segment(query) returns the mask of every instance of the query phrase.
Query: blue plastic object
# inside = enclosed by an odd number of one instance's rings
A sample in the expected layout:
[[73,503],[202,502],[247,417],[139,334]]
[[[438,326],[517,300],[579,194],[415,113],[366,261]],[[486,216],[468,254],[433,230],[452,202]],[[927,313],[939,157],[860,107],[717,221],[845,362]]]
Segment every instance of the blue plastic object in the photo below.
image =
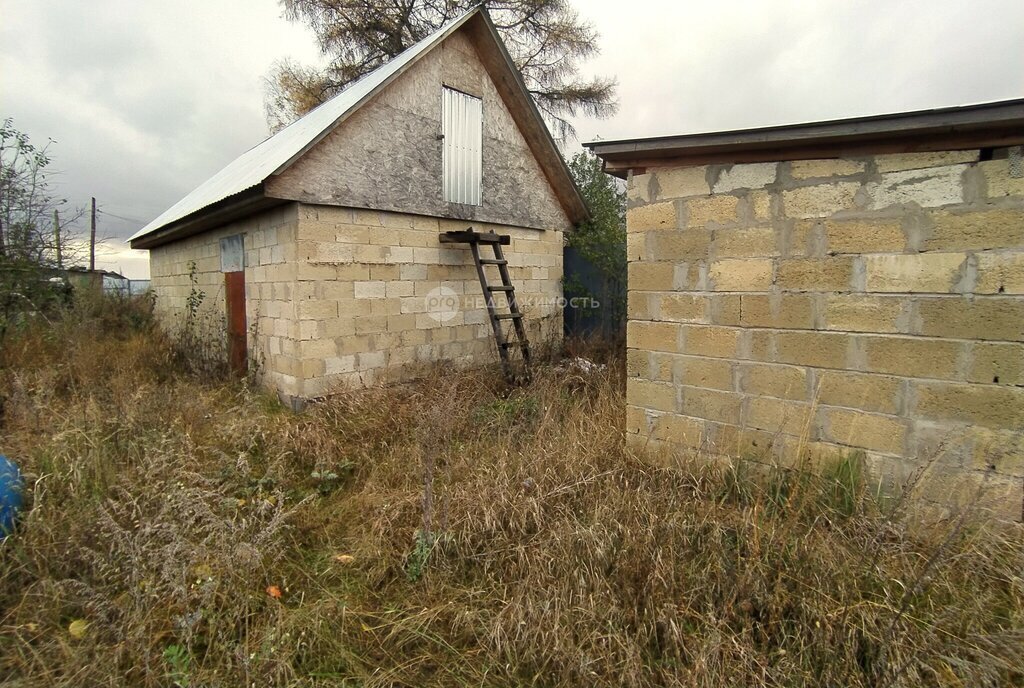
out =
[[4,456],[0,454],[0,540],[13,530],[18,512],[22,505],[22,497],[23,483],[18,466]]

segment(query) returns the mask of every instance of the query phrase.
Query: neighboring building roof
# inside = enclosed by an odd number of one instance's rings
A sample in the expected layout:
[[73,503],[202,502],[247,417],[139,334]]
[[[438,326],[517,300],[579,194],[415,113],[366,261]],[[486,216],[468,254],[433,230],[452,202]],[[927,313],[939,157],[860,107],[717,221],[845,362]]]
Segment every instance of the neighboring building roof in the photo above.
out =
[[486,11],[478,6],[446,24],[372,72],[362,77],[340,93],[247,151],[129,238],[133,248],[146,248],[207,229],[245,211],[251,212],[280,201],[264,197],[261,186],[269,177],[281,173],[349,116],[425,54],[471,20],[483,22],[483,34],[490,34],[500,59],[484,63],[489,67],[502,69],[502,78],[495,78],[496,85],[519,102],[519,112],[511,108],[513,114],[572,221],[576,222],[586,217],[587,210],[555,143]]
[[84,267],[74,266],[65,269],[65,272],[70,273],[86,275],[101,275],[105,277],[111,277],[116,279],[127,280],[128,278],[116,272],[103,269],[98,269],[90,270]]
[[974,105],[761,128],[672,136],[589,142],[583,144],[604,161],[607,172],[624,176],[628,169],[670,164],[695,165],[716,162],[727,163],[826,158],[872,153],[925,151],[1019,145],[1024,142],[1024,98]]

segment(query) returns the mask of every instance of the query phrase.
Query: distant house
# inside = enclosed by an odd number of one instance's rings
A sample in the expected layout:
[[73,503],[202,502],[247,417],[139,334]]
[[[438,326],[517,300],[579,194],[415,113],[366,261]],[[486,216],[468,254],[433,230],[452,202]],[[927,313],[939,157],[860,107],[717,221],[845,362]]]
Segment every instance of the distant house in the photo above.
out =
[[[408,377],[419,363],[438,361],[480,361],[493,356],[494,345],[474,264],[466,247],[439,243],[440,232],[471,229],[511,235],[507,259],[532,336],[560,332],[563,233],[585,216],[586,209],[558,150],[485,11],[477,8],[449,23],[313,111],[243,154],[131,238],[132,248],[149,250],[157,313],[170,324],[182,313],[193,286],[205,293],[203,308],[227,321],[233,353],[259,358],[261,379],[289,400],[321,396],[337,385],[359,385]],[[427,296],[443,286],[459,296],[458,313],[431,314]]]
[[116,272],[101,269],[89,270],[85,268],[72,267],[65,270],[63,274],[73,288],[80,291],[87,290],[94,290],[106,293],[128,293],[130,280],[124,276]]
[[72,288],[80,291],[99,291],[105,294],[115,294],[125,296],[136,296],[144,294],[150,289],[150,280],[144,279],[133,280],[113,271],[98,269],[90,270],[80,267],[73,267],[62,270],[56,271],[59,280],[61,275]]
[[873,477],[891,491],[915,470],[929,467],[921,488],[924,498],[943,503],[970,503],[984,491],[984,503],[1005,519],[1022,520],[1024,470],[1024,99],[973,106],[771,128],[591,143],[609,172],[628,179],[628,328],[627,441],[639,446],[762,456],[793,460],[798,453],[863,453]]

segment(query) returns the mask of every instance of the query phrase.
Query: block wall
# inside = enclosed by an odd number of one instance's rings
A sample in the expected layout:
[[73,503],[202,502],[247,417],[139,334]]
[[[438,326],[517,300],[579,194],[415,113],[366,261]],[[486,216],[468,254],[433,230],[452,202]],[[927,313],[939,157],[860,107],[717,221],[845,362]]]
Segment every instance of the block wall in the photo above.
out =
[[921,496],[943,504],[964,504],[983,492],[982,502],[1002,518],[1021,521],[1024,477],[1024,178],[1012,174],[1005,148],[982,162],[978,150],[882,155],[860,158],[652,169],[631,176],[628,187],[629,316],[626,438],[634,445],[707,450],[725,455],[773,453],[792,458],[800,447],[823,453],[863,451],[872,476],[885,489],[893,489],[920,466],[929,465]]
[[[306,398],[321,396],[340,386],[364,385],[411,378],[432,362],[481,363],[497,360],[496,349],[475,267],[468,246],[440,244],[438,233],[468,228],[512,235],[512,244],[503,248],[532,344],[561,334],[562,231],[552,229],[547,231],[399,213],[303,204],[299,212],[295,293],[298,371],[303,381],[300,395]],[[456,294],[454,317],[442,320],[429,313],[428,294],[444,286]],[[496,267],[487,267],[491,284],[500,284]],[[496,304],[504,307],[504,295],[495,293]],[[488,258],[491,249],[481,248]]]
[[223,276],[220,257],[220,239],[239,234],[244,234],[247,322],[250,331],[249,352],[256,371],[265,384],[287,396],[300,394],[300,380],[297,374],[298,342],[293,303],[296,280],[296,233],[298,225],[298,204],[291,203],[199,235],[150,249],[151,287],[156,297],[156,314],[165,327],[174,332],[185,320],[187,299],[193,289],[190,273],[190,262],[195,264],[195,289],[203,295],[197,313],[196,324],[215,346],[226,346],[226,311]]

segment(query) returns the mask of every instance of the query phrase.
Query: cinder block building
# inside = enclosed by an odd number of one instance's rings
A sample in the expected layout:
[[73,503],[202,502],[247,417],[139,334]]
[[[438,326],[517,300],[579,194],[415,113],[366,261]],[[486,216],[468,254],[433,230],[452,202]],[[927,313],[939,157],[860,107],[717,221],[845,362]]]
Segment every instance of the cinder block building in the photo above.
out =
[[795,457],[800,446],[813,453],[863,452],[874,479],[890,490],[919,467],[928,466],[921,495],[938,503],[964,503],[978,496],[1002,518],[1021,521],[1024,479],[1024,99],[976,106],[761,129],[588,144],[612,173],[628,179],[628,375],[627,438],[636,445],[707,450],[722,455]]
[[[561,332],[562,235],[587,214],[585,207],[560,154],[486,12],[476,8],[444,26],[324,104],[243,154],[131,238],[132,248],[149,249],[152,281],[158,315],[172,327],[180,321],[193,291],[203,292],[202,310],[220,322],[236,366],[255,359],[263,382],[290,401],[319,397],[338,385],[361,385],[407,377],[425,361],[488,361],[496,350],[474,263],[466,247],[439,242],[441,232],[471,229],[511,236],[506,259],[531,338]],[[425,297],[441,287],[461,301],[453,312],[436,318]]]

